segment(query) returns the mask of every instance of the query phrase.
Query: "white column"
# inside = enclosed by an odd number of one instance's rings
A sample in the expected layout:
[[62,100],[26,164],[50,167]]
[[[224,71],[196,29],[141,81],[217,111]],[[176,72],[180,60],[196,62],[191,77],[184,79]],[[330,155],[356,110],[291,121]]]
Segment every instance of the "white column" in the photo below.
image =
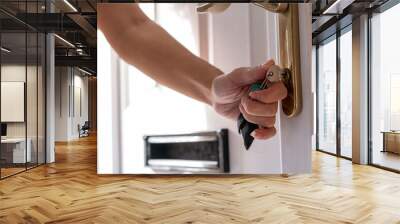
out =
[[352,107],[352,159],[354,163],[363,164],[368,164],[368,63],[368,38],[367,40],[368,32],[368,15],[363,15],[353,20],[352,28],[352,53],[353,51],[352,59],[353,63],[352,70],[353,75],[352,84],[352,96],[353,94]]
[[46,34],[46,59],[47,63],[46,72],[46,163],[51,163],[55,161],[55,147],[54,143],[55,129],[55,55],[54,51],[55,46],[54,41],[54,34]]

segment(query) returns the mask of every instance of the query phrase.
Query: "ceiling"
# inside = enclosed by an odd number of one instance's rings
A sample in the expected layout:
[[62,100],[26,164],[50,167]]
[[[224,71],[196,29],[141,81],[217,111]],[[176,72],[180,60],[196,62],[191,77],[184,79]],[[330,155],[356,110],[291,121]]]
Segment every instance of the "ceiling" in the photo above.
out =
[[[40,33],[49,32],[57,34],[55,41],[55,52],[56,56],[55,60],[56,66],[76,66],[86,70],[93,74],[96,74],[97,41],[96,32],[97,23],[96,8],[96,0],[46,0],[28,0],[0,0],[0,22],[2,34],[2,45],[13,51],[6,54],[2,52],[3,59],[15,60],[22,57],[28,52],[28,59],[33,58],[37,50],[36,46],[39,46],[39,50],[42,49],[44,44],[37,44],[36,36]],[[25,32],[29,33],[25,41]]]
[[373,12],[378,8],[383,5],[390,1],[386,0],[312,0],[313,15],[312,18],[312,30],[313,44],[317,44],[336,33],[336,32],[351,24],[353,19],[364,13]]
[[[35,53],[37,43],[31,39],[35,36],[28,36],[28,46],[25,51],[25,32],[55,32],[58,36],[55,40],[56,66],[77,66],[96,74],[97,58],[97,23],[96,0],[47,0],[47,5],[45,0],[0,0],[0,22],[2,33],[2,45],[13,49],[13,53],[3,56],[10,59],[21,57],[27,50],[29,59],[31,54]],[[335,33],[337,30],[349,25],[354,17],[385,4],[389,0],[309,0],[312,4],[312,26],[313,43],[315,44]],[[115,2],[112,0],[97,1],[100,2]]]

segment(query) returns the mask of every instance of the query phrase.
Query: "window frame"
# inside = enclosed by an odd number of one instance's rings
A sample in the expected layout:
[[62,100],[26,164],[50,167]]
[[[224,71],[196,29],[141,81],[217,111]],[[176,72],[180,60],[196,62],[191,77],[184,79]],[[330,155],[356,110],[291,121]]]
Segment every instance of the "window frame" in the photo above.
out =
[[[340,105],[341,101],[340,92],[341,77],[340,56],[340,37],[348,32],[352,32],[352,23],[349,23],[344,27],[338,30],[334,33],[328,37],[324,39],[319,41],[316,45],[315,55],[316,61],[316,93],[316,151],[322,152],[331,155],[349,160],[353,158],[342,155],[341,150],[341,130]],[[319,147],[319,90],[319,76],[320,78],[319,69],[319,48],[321,44],[326,44],[332,41],[336,41],[336,62],[335,60],[336,66],[336,153],[329,152]]]

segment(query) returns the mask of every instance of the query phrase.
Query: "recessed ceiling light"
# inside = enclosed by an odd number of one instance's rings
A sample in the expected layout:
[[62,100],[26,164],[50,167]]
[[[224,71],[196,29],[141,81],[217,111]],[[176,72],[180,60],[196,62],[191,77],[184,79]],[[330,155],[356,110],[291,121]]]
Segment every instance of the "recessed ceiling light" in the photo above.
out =
[[72,47],[73,48],[75,48],[75,45],[65,39],[60,36],[56,34],[53,35],[58,38],[58,39],[62,41],[66,44]]
[[344,9],[346,8],[356,0],[336,0],[325,10],[324,11],[322,14],[326,15],[329,14],[342,14]]
[[78,11],[68,0],[64,0],[64,3],[68,5],[74,12],[78,12]]
[[1,51],[8,53],[9,53],[12,51],[4,47],[1,47],[1,49],[0,47]]
[[91,76],[93,75],[89,72],[85,70],[78,67],[78,71],[79,70],[84,73],[90,76]]

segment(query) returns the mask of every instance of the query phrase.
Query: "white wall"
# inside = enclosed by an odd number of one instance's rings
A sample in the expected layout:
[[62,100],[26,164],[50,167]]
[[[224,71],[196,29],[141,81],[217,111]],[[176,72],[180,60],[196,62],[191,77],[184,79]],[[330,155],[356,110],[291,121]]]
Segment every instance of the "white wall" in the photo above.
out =
[[68,116],[68,108],[69,104],[68,102],[69,98],[68,91],[68,86],[70,82],[68,74],[68,67],[56,67],[55,70],[55,127],[55,141],[68,141],[68,124],[67,120]]
[[[1,81],[8,82],[14,82],[12,81],[22,82],[26,83],[26,71],[27,73],[28,79],[30,86],[36,86],[36,81],[31,76],[36,76],[36,67],[32,66],[25,66],[9,64],[10,65],[2,65],[1,70]],[[37,120],[36,111],[37,106],[36,101],[36,88],[27,88],[28,93],[27,94],[27,103],[30,107],[27,112],[28,126],[28,136],[35,131],[36,136],[36,118]],[[26,122],[7,122],[7,133],[8,137],[25,137],[25,130]],[[7,110],[7,108],[0,108],[3,110]],[[21,109],[24,110],[24,108]]]
[[[16,81],[25,82],[26,69],[30,71],[34,68],[30,66],[26,68],[25,65],[13,65],[9,64],[11,65],[2,65],[1,68],[1,81]],[[10,122],[12,123],[7,123],[7,136],[10,137],[25,137],[25,126],[26,126],[24,122]],[[7,108],[2,108],[3,111]],[[31,72],[28,72],[28,74],[31,74]]]
[[[26,121],[18,122],[7,122],[7,137],[13,138],[15,137],[19,138],[27,136],[30,140],[31,144],[30,147],[33,153],[31,154],[34,162],[36,162],[36,153],[39,149],[39,162],[44,163],[44,133],[45,135],[44,127],[45,123],[44,118],[44,83],[43,81],[44,75],[41,67],[20,65],[21,64],[3,64],[1,67],[1,82],[24,82],[26,86],[26,107],[23,104],[22,108],[17,109],[21,111],[13,113],[22,113],[22,117],[26,113]],[[0,110],[15,110],[18,108],[3,107]],[[2,95],[2,98],[7,98],[7,95]],[[22,94],[25,93],[22,89]]]
[[[81,72],[75,68],[69,67],[56,67],[55,72],[55,122],[55,141],[67,141],[79,138],[78,124],[83,125],[88,119],[88,78]],[[82,105],[82,113],[79,113],[78,105]],[[79,89],[81,95],[80,99],[82,103],[79,103],[79,96]]]
[[[74,80],[74,92],[75,96],[73,96],[75,101],[74,102],[75,113],[72,120],[72,134],[73,138],[75,138],[79,137],[79,133],[77,128],[78,124],[83,125],[85,121],[88,121],[88,77],[86,76],[81,76],[84,74],[75,69]],[[80,92],[79,94],[78,92],[79,90]],[[80,93],[80,97],[79,96]]]

